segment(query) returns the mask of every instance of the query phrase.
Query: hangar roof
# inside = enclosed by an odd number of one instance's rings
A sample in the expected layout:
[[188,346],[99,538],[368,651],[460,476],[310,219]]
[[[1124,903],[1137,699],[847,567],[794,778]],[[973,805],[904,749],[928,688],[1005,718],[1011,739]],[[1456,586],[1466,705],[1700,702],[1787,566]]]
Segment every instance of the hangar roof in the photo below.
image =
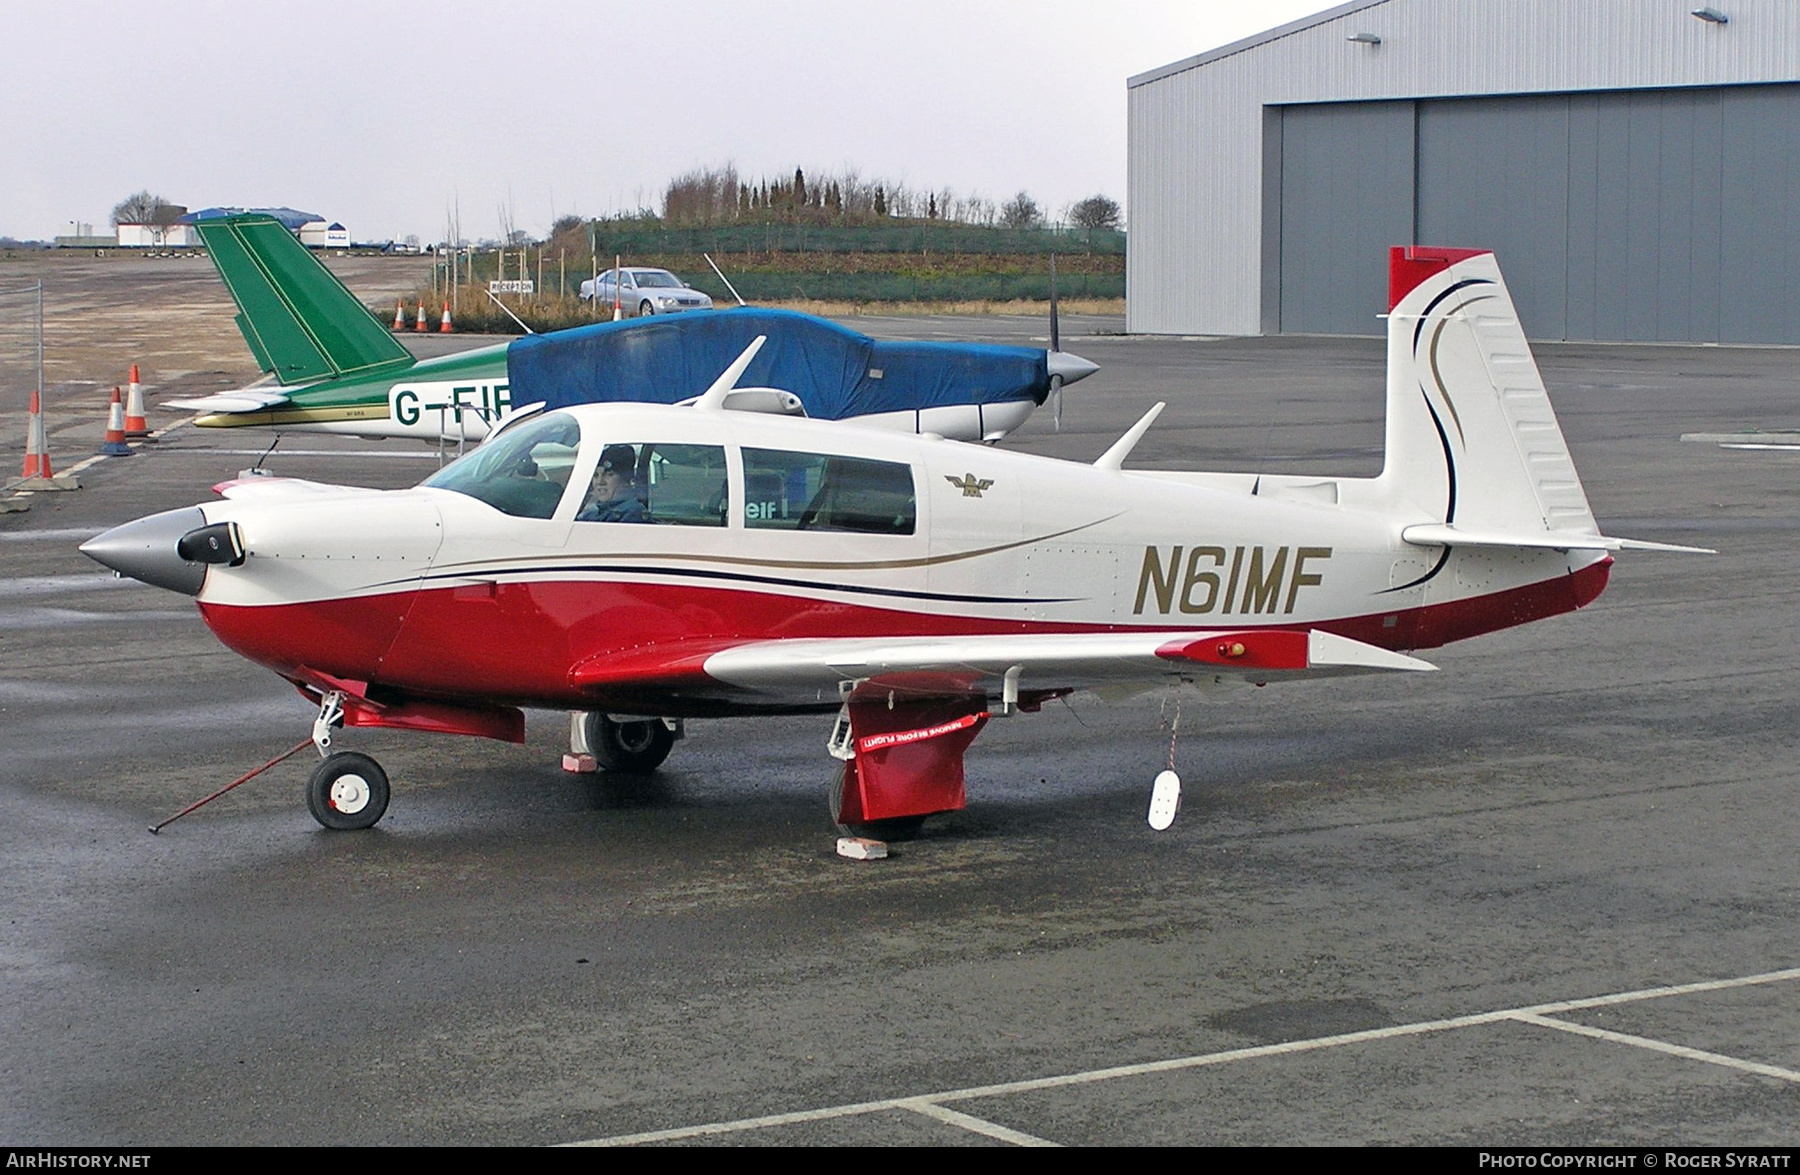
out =
[[1345,3],[1194,56],[1130,77],[1127,82],[1128,88],[1133,88],[1176,73],[1247,51],[1352,13],[1384,4],[1389,0],[1350,0]]

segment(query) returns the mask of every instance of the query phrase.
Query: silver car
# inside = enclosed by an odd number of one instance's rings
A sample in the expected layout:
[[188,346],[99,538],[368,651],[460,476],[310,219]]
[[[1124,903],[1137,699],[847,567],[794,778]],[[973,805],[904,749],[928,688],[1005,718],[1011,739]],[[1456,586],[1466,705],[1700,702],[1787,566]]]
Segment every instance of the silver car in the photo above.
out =
[[585,280],[580,284],[579,297],[583,300],[596,300],[611,304],[615,299],[615,285],[618,301],[627,313],[643,316],[713,308],[713,301],[708,295],[688,287],[667,269],[626,267],[619,270],[607,270],[594,279]]

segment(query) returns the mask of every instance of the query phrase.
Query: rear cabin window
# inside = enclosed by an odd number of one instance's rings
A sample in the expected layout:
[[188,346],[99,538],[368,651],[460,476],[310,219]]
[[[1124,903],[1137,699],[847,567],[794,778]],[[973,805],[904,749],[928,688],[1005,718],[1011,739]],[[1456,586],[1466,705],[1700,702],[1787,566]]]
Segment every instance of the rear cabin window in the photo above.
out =
[[593,521],[725,527],[729,509],[726,457],[723,446],[680,444],[637,444],[616,442],[604,445],[594,473],[575,516],[577,522]]
[[911,466],[901,463],[810,453],[746,448],[743,452],[745,473],[745,526],[751,528],[910,535],[916,530],[916,500]]

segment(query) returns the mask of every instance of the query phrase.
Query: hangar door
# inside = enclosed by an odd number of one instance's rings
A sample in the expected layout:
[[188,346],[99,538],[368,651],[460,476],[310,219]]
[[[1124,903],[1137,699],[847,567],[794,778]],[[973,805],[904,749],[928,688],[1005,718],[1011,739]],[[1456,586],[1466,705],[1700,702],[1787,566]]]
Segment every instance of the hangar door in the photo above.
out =
[[1278,331],[1308,333],[1379,334],[1375,317],[1385,309],[1385,250],[1402,242],[1490,248],[1496,251],[1530,337],[1585,340],[1800,343],[1800,85],[1759,86],[1296,106],[1281,110],[1279,163],[1279,257],[1267,259],[1279,274]]

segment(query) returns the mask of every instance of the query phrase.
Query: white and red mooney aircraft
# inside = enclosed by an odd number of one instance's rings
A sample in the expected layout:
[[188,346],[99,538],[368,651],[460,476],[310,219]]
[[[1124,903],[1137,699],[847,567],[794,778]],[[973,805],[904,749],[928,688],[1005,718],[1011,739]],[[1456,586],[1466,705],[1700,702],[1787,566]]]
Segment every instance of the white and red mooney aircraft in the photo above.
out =
[[[334,725],[402,727],[523,741],[523,706],[579,711],[578,736],[609,769],[647,772],[663,762],[686,717],[837,711],[831,750],[844,764],[833,817],[889,833],[964,804],[963,752],[988,720],[1082,688],[1171,686],[1433,668],[1408,653],[1577,609],[1599,596],[1619,548],[1694,550],[1602,536],[1595,522],[1494,258],[1485,252],[1412,248],[1392,252],[1385,467],[1374,479],[1126,470],[1122,464],[1161,404],[1090,466],[946,440],[726,409],[725,399],[756,343],[692,406],[584,405],[521,420],[411,490],[377,491],[266,478],[223,484],[223,500],[125,523],[81,548],[118,572],[195,596],[203,619],[226,645],[286,678],[320,706],[313,737],[325,756]],[[308,782],[309,809],[328,828],[372,826],[388,804],[387,777],[367,755],[330,752]],[[604,481],[635,487],[600,502]]]

